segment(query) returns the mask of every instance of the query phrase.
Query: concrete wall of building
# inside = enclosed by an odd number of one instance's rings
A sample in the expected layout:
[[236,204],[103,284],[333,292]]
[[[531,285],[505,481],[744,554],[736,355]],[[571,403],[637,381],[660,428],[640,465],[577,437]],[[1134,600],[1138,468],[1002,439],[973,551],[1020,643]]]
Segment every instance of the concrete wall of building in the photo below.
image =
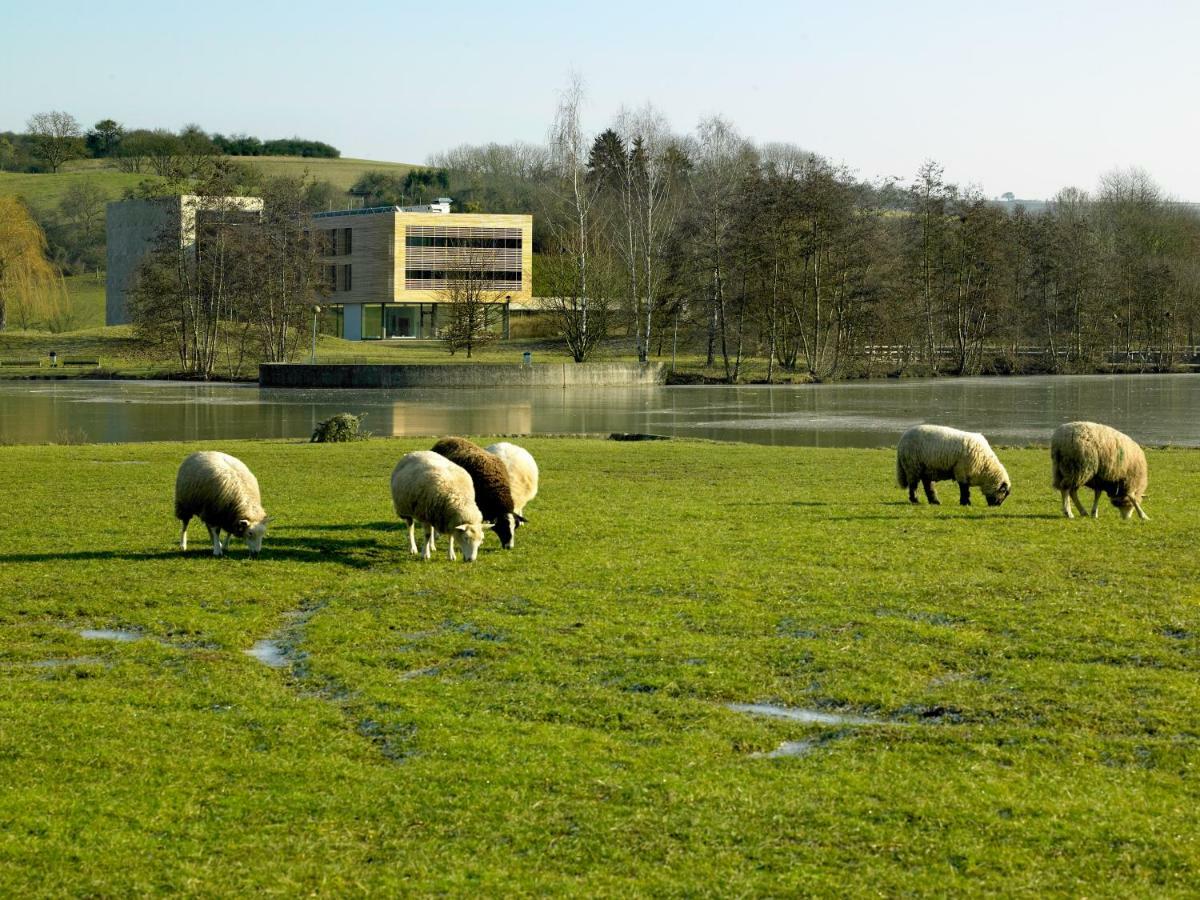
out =
[[164,228],[181,229],[179,198],[164,198],[153,200],[127,200],[108,203],[106,207],[106,325],[127,324],[129,320],[127,300],[137,268]]
[[501,387],[523,386],[544,387],[660,385],[666,382],[666,367],[659,363],[536,364],[527,367],[519,364],[397,365],[359,364],[272,364],[260,364],[260,384],[265,387],[330,388]]
[[138,267],[166,228],[177,234],[180,247],[184,249],[194,246],[196,217],[199,210],[233,209],[249,212],[262,211],[262,199],[242,197],[205,198],[191,195],[146,199],[132,199],[108,203],[106,207],[106,325],[128,324],[129,320],[128,297]]

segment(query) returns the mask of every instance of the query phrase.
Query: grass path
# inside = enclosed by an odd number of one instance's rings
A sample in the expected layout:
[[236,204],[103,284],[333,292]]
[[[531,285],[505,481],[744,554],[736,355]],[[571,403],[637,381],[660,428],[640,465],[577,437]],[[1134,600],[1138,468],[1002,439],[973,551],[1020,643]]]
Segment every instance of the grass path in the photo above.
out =
[[[259,475],[267,510],[279,517],[255,562],[238,546],[222,561],[206,556],[197,524],[188,555],[177,553],[170,502],[175,467],[192,444],[0,448],[0,819],[0,894],[28,896],[164,893],[567,893],[584,895],[837,893],[1138,895],[1188,894],[1200,879],[1200,606],[1198,453],[1152,450],[1148,523],[1122,522],[1108,505],[1097,522],[1060,519],[1043,449],[1001,452],[1016,489],[1001,509],[911,506],[894,486],[890,452],[779,448],[680,441],[638,444],[558,439],[523,440],[542,465],[542,486],[511,554],[489,539],[476,565],[410,559],[388,498],[387,475],[401,453],[432,443],[408,439],[347,445],[223,442]],[[866,723],[812,724],[733,711],[737,703],[767,703],[860,716]],[[264,637],[278,640],[285,665],[271,669],[244,653]],[[82,629],[127,629],[137,641],[85,640]],[[756,756],[802,740],[813,742],[804,756],[773,759]]]

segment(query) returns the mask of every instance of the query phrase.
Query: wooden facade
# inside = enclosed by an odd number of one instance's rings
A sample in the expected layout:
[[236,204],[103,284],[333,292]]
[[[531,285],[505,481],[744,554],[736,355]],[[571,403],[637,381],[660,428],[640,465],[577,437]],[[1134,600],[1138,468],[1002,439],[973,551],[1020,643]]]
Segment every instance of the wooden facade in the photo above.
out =
[[[499,303],[532,299],[532,217],[527,215],[402,212],[391,207],[373,211],[354,210],[335,214],[320,214],[314,218],[314,227],[325,234],[327,253],[323,259],[331,289],[325,300],[331,304],[436,303],[445,301],[446,289],[437,278],[407,278],[408,272],[437,273],[458,267],[484,268],[497,274],[520,273],[519,282],[509,277],[497,280],[486,292]],[[481,248],[445,245],[455,241],[480,243],[492,235],[509,246]],[[410,234],[419,234],[432,240],[443,240],[442,246],[409,247]]]

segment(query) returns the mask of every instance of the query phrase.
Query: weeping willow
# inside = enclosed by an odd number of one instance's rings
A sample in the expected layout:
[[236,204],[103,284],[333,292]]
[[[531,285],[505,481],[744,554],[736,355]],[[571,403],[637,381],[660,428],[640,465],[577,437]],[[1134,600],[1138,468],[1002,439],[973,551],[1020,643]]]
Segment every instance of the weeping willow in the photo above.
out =
[[20,329],[29,329],[39,325],[54,330],[61,330],[67,326],[70,316],[64,281],[57,269],[47,258],[47,241],[42,230],[19,199],[0,196],[0,330],[6,329],[11,321]]

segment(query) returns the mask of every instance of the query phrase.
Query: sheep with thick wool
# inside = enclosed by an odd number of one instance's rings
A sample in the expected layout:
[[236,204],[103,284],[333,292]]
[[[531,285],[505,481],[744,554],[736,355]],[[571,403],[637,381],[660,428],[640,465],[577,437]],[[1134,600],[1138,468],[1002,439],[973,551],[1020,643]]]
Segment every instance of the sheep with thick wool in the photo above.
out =
[[498,442],[484,448],[499,458],[504,464],[508,473],[514,513],[522,516],[527,504],[538,494],[539,472],[537,464],[532,455],[522,447],[508,442]]
[[[186,457],[178,470],[175,488],[175,515],[181,521],[180,550],[187,551],[187,529],[191,518],[198,517],[208,528],[212,540],[213,556],[221,557],[233,537],[245,539],[251,557],[260,554],[269,519],[262,506],[259,485],[251,471],[238,458],[216,451],[194,452]],[[220,536],[223,529],[227,535],[223,545]]]
[[476,503],[474,485],[468,472],[442,455],[429,451],[413,451],[401,458],[391,475],[391,493],[396,514],[408,525],[411,554],[418,554],[415,538],[415,522],[425,525],[426,538],[422,557],[429,560],[434,549],[436,533],[440,531],[449,536],[449,559],[456,560],[455,543],[461,542],[464,562],[474,561],[484,536],[483,517]]
[[1061,493],[1063,514],[1068,518],[1073,518],[1070,503],[1073,502],[1081,515],[1087,515],[1077,494],[1082,486],[1095,491],[1091,517],[1097,518],[1101,494],[1106,492],[1112,504],[1121,511],[1122,518],[1129,519],[1135,510],[1142,520],[1149,518],[1140,506],[1148,485],[1148,467],[1144,452],[1138,444],[1122,432],[1105,425],[1086,421],[1077,421],[1061,425],[1053,433],[1051,440],[1052,475],[1053,487]]
[[908,489],[910,502],[917,504],[916,485],[922,484],[929,504],[940,504],[934,482],[952,479],[959,484],[961,505],[970,505],[970,487],[979,487],[989,506],[1000,506],[1011,491],[1011,483],[1005,469],[982,434],[967,432],[943,426],[924,424],[909,429],[901,437],[897,447],[897,479],[899,486]]
[[512,549],[514,542],[514,532],[517,525],[526,520],[514,511],[514,503],[507,468],[500,458],[465,438],[453,436],[441,439],[433,446],[432,451],[446,457],[469,472],[475,489],[475,498],[485,522],[491,523],[504,549]]

